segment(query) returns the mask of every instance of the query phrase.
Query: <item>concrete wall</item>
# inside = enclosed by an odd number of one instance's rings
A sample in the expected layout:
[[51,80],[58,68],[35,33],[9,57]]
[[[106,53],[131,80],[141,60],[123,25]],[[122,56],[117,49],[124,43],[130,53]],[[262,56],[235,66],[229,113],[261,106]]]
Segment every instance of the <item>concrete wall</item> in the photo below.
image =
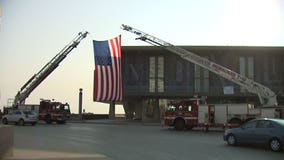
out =
[[6,126],[0,125],[0,159],[2,159],[4,157],[8,157],[13,156],[13,147],[14,131],[14,127],[12,126]]
[[165,109],[167,100],[166,99],[150,98],[129,98],[128,100],[124,101],[124,103],[123,105],[126,112],[126,118],[129,119],[142,120],[142,122],[154,122],[158,123],[163,121],[163,116]]

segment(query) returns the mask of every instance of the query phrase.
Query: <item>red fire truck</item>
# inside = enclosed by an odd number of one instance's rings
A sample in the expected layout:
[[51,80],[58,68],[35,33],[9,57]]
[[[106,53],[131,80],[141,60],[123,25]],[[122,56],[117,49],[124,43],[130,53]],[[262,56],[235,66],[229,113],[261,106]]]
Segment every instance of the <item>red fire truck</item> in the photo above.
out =
[[44,121],[48,124],[50,124],[53,122],[55,122],[59,124],[63,124],[69,119],[71,114],[70,112],[70,108],[68,103],[55,102],[55,101],[41,99],[40,105],[28,105],[30,104],[24,105],[18,105],[18,109],[22,109],[31,110],[35,111],[38,115],[39,120],[43,120]]
[[257,108],[252,104],[213,104],[215,105],[200,104],[200,100],[194,99],[192,100],[174,100],[168,102],[164,116],[164,124],[168,126],[173,126],[177,130],[182,130],[186,128],[192,129],[194,127],[206,127],[206,131],[210,127],[235,127],[247,121],[257,118],[265,117],[268,118],[283,118],[282,108]]

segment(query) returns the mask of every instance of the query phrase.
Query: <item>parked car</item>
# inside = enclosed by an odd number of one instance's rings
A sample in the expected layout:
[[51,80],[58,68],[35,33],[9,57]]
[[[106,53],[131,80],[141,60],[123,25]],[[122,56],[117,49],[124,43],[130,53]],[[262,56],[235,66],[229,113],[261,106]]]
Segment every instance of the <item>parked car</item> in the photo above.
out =
[[26,110],[14,110],[9,113],[3,116],[2,117],[2,122],[3,124],[14,123],[20,125],[24,125],[28,123],[33,125],[37,124],[38,120],[38,116],[37,115],[34,111]]
[[242,125],[238,128],[229,129],[224,132],[224,136],[223,137],[225,141],[227,141],[228,145],[234,146],[236,145],[247,144],[262,145],[267,146],[273,151],[280,151],[283,149],[284,139],[284,120],[282,119],[276,119],[260,118],[262,119],[258,119],[252,120]]

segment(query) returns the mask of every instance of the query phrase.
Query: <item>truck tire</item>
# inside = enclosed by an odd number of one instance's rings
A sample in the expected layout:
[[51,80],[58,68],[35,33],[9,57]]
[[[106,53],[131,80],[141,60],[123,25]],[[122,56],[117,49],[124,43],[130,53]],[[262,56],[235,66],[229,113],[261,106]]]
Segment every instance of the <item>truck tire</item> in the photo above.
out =
[[2,121],[3,124],[7,125],[8,123],[7,117],[6,119],[5,117]]
[[45,121],[47,124],[51,124],[52,123],[51,116],[50,115],[46,115],[45,117]]
[[185,121],[182,119],[176,119],[174,124],[174,128],[179,131],[183,130],[185,127]]

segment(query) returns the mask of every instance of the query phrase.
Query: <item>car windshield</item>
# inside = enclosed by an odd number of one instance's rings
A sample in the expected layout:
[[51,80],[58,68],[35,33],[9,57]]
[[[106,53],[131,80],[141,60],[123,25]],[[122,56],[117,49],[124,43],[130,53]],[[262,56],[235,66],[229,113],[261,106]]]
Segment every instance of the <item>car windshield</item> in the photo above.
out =
[[64,106],[64,110],[69,110],[69,105],[65,104]]
[[59,110],[69,110],[69,105],[67,104],[60,104],[56,106],[56,109]]
[[173,105],[169,105],[167,109],[169,111],[175,111],[176,107]]

